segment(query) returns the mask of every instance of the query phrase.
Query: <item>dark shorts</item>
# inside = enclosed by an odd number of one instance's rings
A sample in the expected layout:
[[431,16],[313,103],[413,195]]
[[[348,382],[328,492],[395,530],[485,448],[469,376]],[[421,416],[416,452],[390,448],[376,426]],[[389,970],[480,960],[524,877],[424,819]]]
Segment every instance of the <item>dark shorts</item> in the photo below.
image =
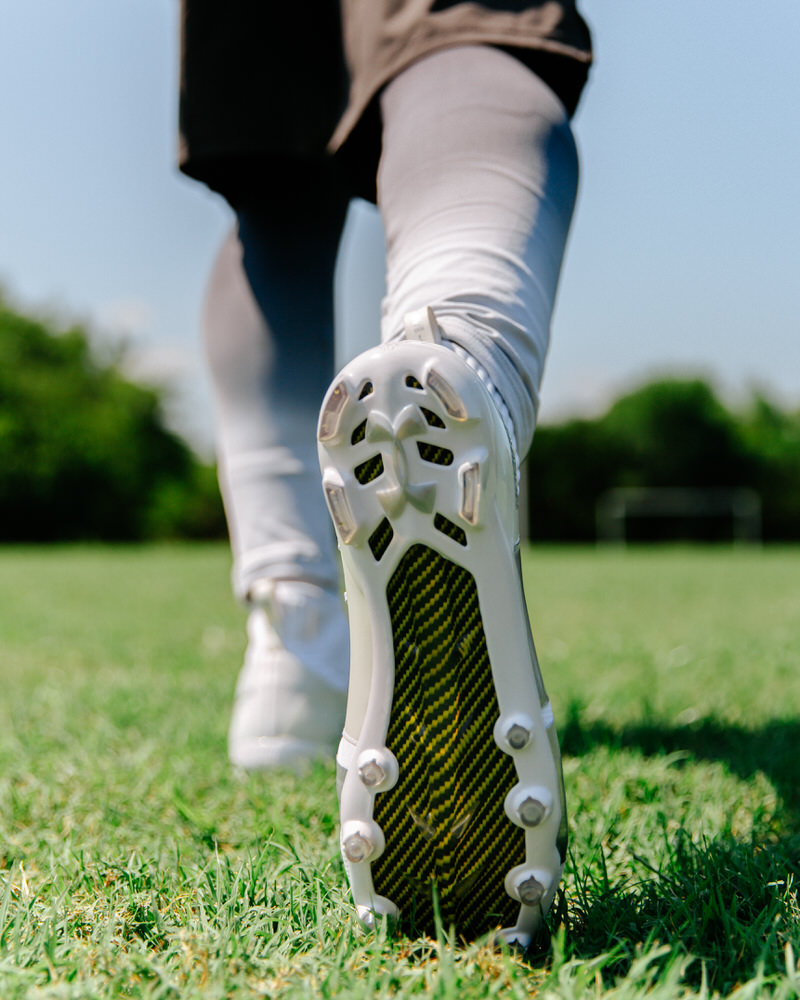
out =
[[558,95],[570,114],[576,107],[591,61],[590,33],[571,0],[485,0],[481,3],[446,0],[342,0],[341,6],[333,0],[302,0],[293,4],[259,0],[182,0],[182,31],[179,159],[181,170],[235,200],[269,184],[279,188],[283,178],[313,183],[318,175],[333,172],[350,193],[374,199],[375,174],[380,153],[380,122],[376,98],[383,86],[414,61],[439,49],[465,44],[488,44],[507,49],[531,67]]

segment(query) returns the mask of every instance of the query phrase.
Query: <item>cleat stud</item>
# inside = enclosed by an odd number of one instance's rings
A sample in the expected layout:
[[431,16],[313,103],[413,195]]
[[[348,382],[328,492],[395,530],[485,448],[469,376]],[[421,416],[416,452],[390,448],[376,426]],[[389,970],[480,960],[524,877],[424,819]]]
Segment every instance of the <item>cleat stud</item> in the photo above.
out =
[[358,918],[364,927],[368,930],[372,931],[375,927],[375,913],[370,907],[363,905],[356,906],[356,910]]
[[376,496],[381,506],[387,515],[392,518],[398,517],[404,509],[406,504],[406,495],[403,489],[400,485],[395,483],[383,489],[376,490]]
[[519,817],[523,825],[527,827],[534,827],[539,825],[545,817],[547,810],[543,803],[533,797],[529,796],[522,801],[518,808]]
[[517,825],[527,829],[531,829],[540,826],[551,814],[553,807],[553,796],[548,788],[541,786],[529,786],[517,785],[508,794],[505,801],[505,811],[510,820]]
[[366,749],[359,754],[356,763],[357,771],[362,784],[372,792],[380,792],[387,791],[396,783],[399,772],[397,761],[393,754],[386,748]]
[[339,382],[332,389],[323,407],[319,422],[318,437],[320,441],[325,442],[330,441],[337,437],[343,411],[348,401],[348,394],[344,382]]
[[456,420],[463,421],[467,419],[468,414],[465,404],[446,379],[435,369],[430,369],[426,379],[427,386],[444,407],[448,414]]
[[408,500],[414,508],[424,513],[430,514],[433,510],[436,496],[436,483],[421,483],[419,484],[411,484],[406,487],[406,496]]
[[367,821],[351,820],[343,824],[341,835],[341,850],[346,860],[351,863],[357,864],[375,860],[383,852],[385,845],[383,834],[379,827],[373,822]]
[[392,425],[393,435],[398,441],[424,434],[428,429],[428,424],[419,408],[408,404],[400,411]]
[[495,722],[494,733],[495,740],[500,749],[507,753],[513,753],[521,751],[531,743],[536,727],[535,720],[525,713],[515,713],[502,716]]
[[399,913],[398,907],[388,899],[375,894],[368,905],[362,904],[356,906],[356,913],[362,924],[368,929],[373,930],[378,920],[386,920],[391,925],[396,923]]
[[463,520],[472,525],[476,525],[478,521],[481,492],[481,479],[480,466],[476,461],[461,466],[458,473],[460,492],[460,498],[459,513]]
[[376,759],[372,759],[360,764],[358,771],[362,782],[367,788],[373,788],[381,784],[385,779],[386,775],[384,770]]
[[517,886],[517,892],[521,903],[527,906],[536,906],[540,904],[545,892],[545,887],[532,875],[521,881]]
[[323,486],[326,499],[330,513],[340,537],[345,544],[349,544],[357,533],[357,525],[347,498],[344,485],[333,482],[324,482]]
[[540,907],[544,904],[553,885],[553,873],[545,869],[528,867],[524,865],[515,868],[508,872],[505,879],[505,890],[511,898],[519,900],[524,906],[533,907]]
[[506,739],[510,747],[515,750],[521,750],[529,743],[531,736],[530,730],[524,726],[514,722],[509,728],[506,734]]
[[351,863],[359,863],[368,860],[374,851],[374,845],[368,838],[364,837],[359,833],[353,833],[343,843],[343,848],[345,856]]
[[385,415],[377,411],[373,410],[367,418],[365,434],[366,441],[373,444],[392,440],[394,436],[394,432],[391,423]]

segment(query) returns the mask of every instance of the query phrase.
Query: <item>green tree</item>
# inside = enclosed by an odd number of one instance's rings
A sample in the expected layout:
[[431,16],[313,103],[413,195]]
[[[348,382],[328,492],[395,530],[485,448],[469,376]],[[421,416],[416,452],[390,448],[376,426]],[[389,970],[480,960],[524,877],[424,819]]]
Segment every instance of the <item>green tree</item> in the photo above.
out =
[[[0,539],[8,541],[83,539],[138,539],[155,534],[172,535],[179,533],[181,522],[192,523],[191,505],[207,508],[195,522],[204,522],[204,533],[220,533],[221,513],[217,492],[193,493],[202,478],[197,459],[181,439],[165,427],[159,393],[128,381],[115,363],[100,363],[94,356],[86,333],[77,327],[59,334],[43,321],[25,316],[0,303]],[[169,517],[164,496],[172,496]],[[162,512],[154,519],[154,507],[161,503]]]
[[732,413],[722,404],[708,384],[698,379],[662,379],[646,385],[616,401],[604,415],[595,420],[579,420],[538,428],[529,459],[530,534],[533,540],[593,540],[595,536],[595,506],[599,495],[614,487],[752,488],[761,496],[765,540],[800,540],[800,414],[785,414],[764,398],[757,398],[745,414]]
[[529,490],[529,530],[531,539],[539,541],[592,541],[595,536],[595,503],[598,496],[618,484],[625,457],[624,444],[608,434],[600,421],[572,420],[560,425],[543,426],[537,429],[527,463]]
[[646,385],[616,401],[600,422],[604,434],[616,443],[622,461],[616,485],[662,487],[737,487],[748,483],[753,477],[753,465],[736,420],[719,401],[709,386],[702,380],[662,379]]
[[762,396],[757,396],[741,423],[742,437],[751,455],[757,459],[756,470],[750,484],[762,497],[764,532],[767,539],[795,540],[800,538],[800,413],[784,413],[773,403]]

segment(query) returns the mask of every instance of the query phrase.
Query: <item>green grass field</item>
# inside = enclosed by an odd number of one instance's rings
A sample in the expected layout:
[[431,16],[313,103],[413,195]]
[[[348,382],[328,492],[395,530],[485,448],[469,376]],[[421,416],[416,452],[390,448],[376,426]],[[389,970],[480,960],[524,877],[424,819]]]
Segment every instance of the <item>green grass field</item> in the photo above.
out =
[[799,996],[800,985],[800,550],[633,550],[616,554],[577,549],[538,549],[524,555],[526,583],[540,655],[560,727],[571,816],[571,853],[562,897],[551,919],[551,948],[526,958],[473,944],[406,938],[362,933],[350,910],[337,845],[333,768],[320,765],[309,777],[235,778],[224,757],[228,709],[243,647],[243,614],[228,595],[228,555],[222,546],[141,548],[4,549],[0,559],[0,998],[389,997],[584,997]]

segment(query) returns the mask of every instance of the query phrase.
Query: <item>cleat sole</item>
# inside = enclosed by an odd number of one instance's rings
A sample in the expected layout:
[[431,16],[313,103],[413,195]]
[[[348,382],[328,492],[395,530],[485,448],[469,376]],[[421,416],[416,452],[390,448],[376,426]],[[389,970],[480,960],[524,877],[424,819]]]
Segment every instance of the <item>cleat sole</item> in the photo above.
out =
[[504,428],[486,389],[458,355],[423,338],[423,342],[399,342],[364,354],[343,371],[322,407],[319,453],[327,502],[341,543],[354,643],[359,643],[350,675],[365,678],[351,687],[361,728],[342,739],[341,845],[359,918],[370,927],[376,915],[391,915],[415,931],[435,932],[438,918],[468,939],[498,930],[505,940],[531,940],[556,892],[566,849],[566,823],[559,755],[551,711],[539,673],[522,592],[514,531],[515,472]]

